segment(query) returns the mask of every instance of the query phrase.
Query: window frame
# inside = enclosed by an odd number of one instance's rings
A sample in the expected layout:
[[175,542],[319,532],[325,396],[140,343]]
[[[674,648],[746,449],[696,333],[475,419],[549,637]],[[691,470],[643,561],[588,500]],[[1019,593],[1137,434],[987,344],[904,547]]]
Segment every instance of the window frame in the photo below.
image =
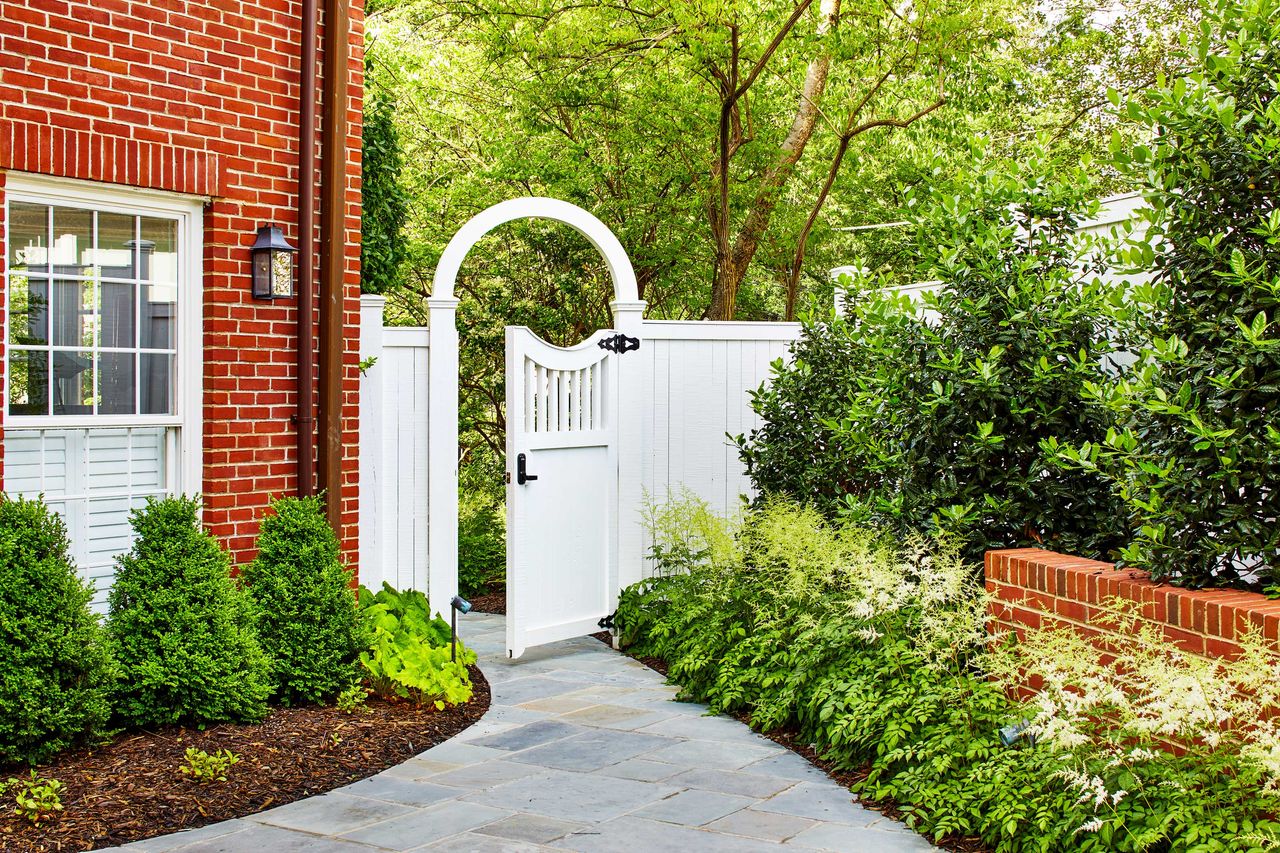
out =
[[[174,493],[197,491],[202,481],[203,374],[203,211],[208,199],[202,197],[9,171],[3,188],[5,239],[7,248],[10,203],[19,202],[77,207],[136,216],[156,216],[178,220],[178,314],[175,332],[175,382],[174,413],[166,415],[128,414],[25,415],[9,413],[9,358],[14,349],[9,344],[10,313],[5,309],[3,327],[4,355],[3,424],[5,429],[78,429],[102,427],[177,427],[179,445],[173,481]],[[9,283],[9,250],[0,262],[7,303]]]

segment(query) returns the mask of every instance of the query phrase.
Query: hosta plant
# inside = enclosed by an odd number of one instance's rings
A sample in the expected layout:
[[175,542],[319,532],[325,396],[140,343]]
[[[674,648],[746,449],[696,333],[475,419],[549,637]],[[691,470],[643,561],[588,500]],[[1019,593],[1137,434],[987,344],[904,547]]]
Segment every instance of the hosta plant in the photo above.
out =
[[467,666],[476,660],[475,653],[458,641],[456,662],[452,658],[450,625],[438,616],[432,617],[425,595],[413,590],[397,591],[385,583],[376,595],[362,586],[360,590],[361,615],[372,636],[371,647],[359,656],[372,690],[383,696],[393,696],[442,709],[448,704],[458,704],[471,700],[472,688]]

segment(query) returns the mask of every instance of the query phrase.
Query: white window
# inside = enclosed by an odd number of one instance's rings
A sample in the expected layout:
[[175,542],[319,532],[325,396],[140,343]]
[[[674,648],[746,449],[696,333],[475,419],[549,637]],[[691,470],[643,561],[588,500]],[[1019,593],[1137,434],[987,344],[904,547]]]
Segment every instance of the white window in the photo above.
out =
[[150,496],[198,491],[200,482],[201,274],[201,201],[179,196],[9,173],[4,212],[6,257],[4,488],[9,495],[40,496],[66,519],[76,564],[95,585],[99,605],[105,598],[116,556],[130,547],[129,511]]

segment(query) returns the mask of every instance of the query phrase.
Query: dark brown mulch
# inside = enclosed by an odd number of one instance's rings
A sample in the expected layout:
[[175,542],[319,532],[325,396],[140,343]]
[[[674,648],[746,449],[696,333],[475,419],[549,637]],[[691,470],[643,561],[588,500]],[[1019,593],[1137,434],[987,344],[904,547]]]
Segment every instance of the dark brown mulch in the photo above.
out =
[[[273,710],[261,725],[219,725],[203,730],[170,726],[155,732],[127,733],[98,748],[67,753],[39,769],[39,775],[64,782],[62,815],[38,827],[6,808],[0,815],[0,848],[9,853],[89,850],[121,844],[247,815],[340,787],[396,765],[457,734],[477,721],[489,707],[490,687],[478,668],[470,667],[475,692],[471,702],[441,711],[370,697],[367,713],[346,714],[334,707],[309,707]],[[197,783],[181,773],[186,748],[203,749],[210,753],[229,748],[241,760],[229,770],[227,782]],[[26,772],[10,771],[0,776],[26,776]]]
[[[866,767],[851,771],[837,767],[831,762],[821,758],[812,745],[800,741],[798,732],[791,730],[775,730],[759,733],[799,755],[843,787],[849,788],[866,778],[870,768]],[[959,853],[986,853],[990,850],[977,839],[950,837],[933,843],[939,847]],[[904,814],[893,801],[879,801],[858,797],[859,804],[879,812],[892,819],[903,820]],[[668,675],[668,664],[662,659],[630,655],[634,658],[665,677]],[[600,632],[590,635],[608,645],[612,642],[609,632]],[[740,712],[732,716],[750,727],[750,714]]]
[[471,599],[473,612],[502,615],[506,615],[506,595],[505,590],[487,592]]

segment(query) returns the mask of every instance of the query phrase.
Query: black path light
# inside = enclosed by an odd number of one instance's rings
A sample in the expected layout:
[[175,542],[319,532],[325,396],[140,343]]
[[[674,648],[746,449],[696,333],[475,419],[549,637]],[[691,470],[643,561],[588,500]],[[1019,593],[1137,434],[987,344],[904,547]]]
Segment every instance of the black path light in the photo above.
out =
[[294,297],[294,256],[297,250],[284,239],[281,228],[275,225],[264,225],[258,228],[256,241],[251,248],[252,268],[252,294],[254,298],[267,300]]
[[465,614],[471,611],[472,603],[456,595],[451,600],[451,662],[456,662],[456,645],[457,641],[456,624],[456,617],[459,612]]

